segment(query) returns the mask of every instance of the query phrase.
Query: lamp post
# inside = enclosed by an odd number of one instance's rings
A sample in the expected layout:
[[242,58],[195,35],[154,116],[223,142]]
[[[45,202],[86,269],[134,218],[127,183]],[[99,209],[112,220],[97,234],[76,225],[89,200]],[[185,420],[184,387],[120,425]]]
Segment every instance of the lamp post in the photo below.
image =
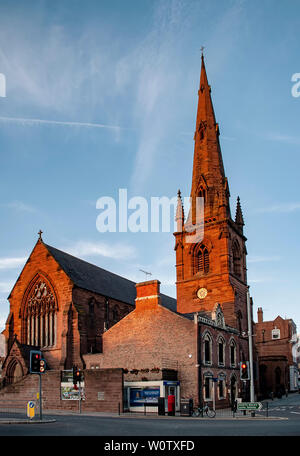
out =
[[[254,385],[253,364],[253,344],[252,323],[252,316],[250,298],[249,289],[248,287],[247,294],[247,303],[248,325],[248,330],[249,350],[249,354],[250,386],[250,401],[253,402],[255,401]],[[254,412],[252,412],[251,415],[254,416]]]

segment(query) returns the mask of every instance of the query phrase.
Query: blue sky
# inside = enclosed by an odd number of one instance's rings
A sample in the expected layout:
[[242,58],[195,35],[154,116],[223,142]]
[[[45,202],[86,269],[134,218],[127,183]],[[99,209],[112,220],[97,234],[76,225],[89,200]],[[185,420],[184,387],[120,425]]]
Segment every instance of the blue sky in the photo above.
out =
[[179,187],[184,195],[189,196],[192,173],[193,144],[200,70],[200,46],[205,46],[206,65],[217,119],[226,174],[230,184],[232,212],[234,216],[236,196],[240,196],[245,221],[248,255],[248,276],[255,314],[257,307],[263,307],[265,320],[278,316],[293,318],[300,329],[299,291],[299,245],[300,197],[299,193],[300,139],[299,129],[300,99],[292,96],[292,75],[300,71],[299,49],[300,5],[298,1],[257,0],[241,1],[203,0],[82,1],[72,0],[16,1],[2,0],[0,6],[0,71],[6,78],[6,98],[0,98],[0,212],[1,216],[0,257],[0,327],[3,328],[9,309],[7,297],[37,239],[37,232],[42,229],[45,242],[136,281],[144,280],[142,268],[163,282],[160,290],[175,297],[175,263],[173,233],[99,233],[96,228],[96,200],[104,195],[117,198],[119,188],[126,188],[129,196],[175,196]]

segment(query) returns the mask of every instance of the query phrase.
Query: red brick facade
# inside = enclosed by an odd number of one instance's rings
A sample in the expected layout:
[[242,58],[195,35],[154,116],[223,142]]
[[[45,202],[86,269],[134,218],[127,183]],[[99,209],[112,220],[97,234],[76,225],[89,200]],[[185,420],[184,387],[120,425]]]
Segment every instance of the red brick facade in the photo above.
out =
[[195,368],[196,358],[196,328],[194,321],[183,317],[167,309],[160,304],[159,287],[159,281],[152,281],[137,285],[136,309],[105,333],[103,337],[103,354],[83,356],[88,368],[97,366],[103,368],[112,368],[121,367],[125,370],[123,378],[127,381],[140,381],[161,380],[163,375],[173,370],[178,371],[178,379],[182,382],[183,386],[181,393],[184,397],[197,397],[197,372]]
[[[113,324],[133,309],[133,303],[129,304],[77,287],[54,258],[45,244],[40,239],[35,246],[20,275],[9,297],[10,305],[10,313],[3,333],[7,339],[8,354],[15,338],[22,344],[40,348],[49,368],[57,370],[70,369],[74,363],[80,368],[84,368],[82,353],[102,351],[102,335],[105,329]],[[53,335],[52,344],[49,344],[49,337],[44,337],[41,344],[41,335],[42,331],[50,333],[49,320],[42,328],[43,314],[39,315],[38,324],[35,318],[33,337],[28,334],[28,327],[31,322],[28,316],[28,309],[32,302],[29,298],[40,282],[45,284],[53,302],[53,316],[51,322]],[[6,359],[2,376],[4,379],[9,366]],[[10,370],[10,377],[6,381],[13,381],[13,371]],[[46,307],[48,298],[46,295],[44,304]],[[28,365],[23,372],[27,373]]]
[[[126,388],[136,384],[140,387],[160,383],[167,389],[160,389],[160,394],[167,394],[169,385],[175,385],[181,398],[193,398],[195,404],[213,401],[217,408],[227,406],[237,397],[247,397],[239,378],[239,361],[249,359],[248,348],[246,250],[246,239],[243,233],[244,223],[239,198],[234,221],[230,211],[228,182],[225,175],[219,141],[219,128],[216,122],[203,57],[202,63],[195,137],[195,146],[191,195],[192,201],[191,211],[185,220],[179,193],[177,213],[177,232],[175,232],[177,308],[173,307],[174,300],[161,294],[157,280],[137,284],[133,294],[133,284],[122,278],[85,263],[38,241],[10,295],[10,313],[4,333],[8,341],[8,349],[20,343],[19,354],[11,350],[4,364],[4,377],[9,383],[28,373],[26,354],[31,346],[41,346],[42,352],[56,380],[54,372],[71,368],[73,364],[85,369],[87,383],[91,379],[85,407],[93,402],[98,378],[111,375],[118,382],[120,369],[123,369]],[[195,219],[197,197],[204,199],[204,237],[190,242],[191,225],[196,223],[199,229],[202,222]],[[120,390],[116,387],[115,393],[110,393],[115,403],[120,400]],[[45,401],[54,406],[54,395],[50,401],[45,394]],[[40,301],[46,310],[40,313]],[[98,291],[101,283],[105,292]],[[21,358],[20,364],[15,364]]]
[[279,316],[274,321],[263,321],[263,308],[258,308],[258,321],[255,325],[255,343],[258,355],[259,367],[260,393],[262,397],[267,397],[272,391],[274,395],[283,394],[287,391],[294,391],[298,389],[298,369],[296,356],[293,352],[294,346],[297,342],[296,327],[292,319],[284,319]]
[[[122,408],[123,400],[123,374],[121,369],[107,369],[95,371],[84,370],[84,393],[85,399],[81,401],[81,412],[89,411],[108,412],[117,413]],[[32,374],[24,377],[17,382],[10,385],[0,391],[0,408],[17,408],[26,410],[27,401],[34,401],[38,407],[37,394],[39,391],[39,380],[38,375]],[[62,400],[61,395],[61,371],[57,370],[51,370],[42,375],[42,400],[43,410],[66,410],[79,411],[79,405],[77,400]]]
[[[228,182],[225,175],[219,141],[219,128],[216,122],[210,93],[211,89],[208,83],[203,58],[202,63],[196,127],[193,172],[191,195],[192,207],[186,220],[182,219],[178,226],[184,228],[175,233],[176,266],[177,276],[177,295],[178,311],[182,313],[202,311],[211,311],[216,303],[221,304],[227,324],[239,329],[240,332],[247,331],[247,314],[246,299],[247,289],[245,236],[243,234],[243,220],[239,200],[235,220],[231,220]],[[204,204],[203,239],[195,243],[189,242],[192,222],[197,227],[195,215],[197,197],[203,198]],[[206,289],[207,294],[203,299],[199,299],[196,292],[202,288]],[[177,216],[177,222],[180,216],[180,211]]]
[[[160,301],[159,281],[151,281],[137,284],[136,309],[105,333],[103,337],[103,353],[97,354],[84,355],[84,360],[88,369],[111,368],[123,368],[125,382],[143,382],[145,388],[154,381],[165,380],[178,380],[180,384],[180,398],[193,398],[195,405],[203,401],[213,402],[213,387],[212,378],[216,378],[215,387],[215,404],[217,408],[228,406],[232,400],[243,393],[239,378],[239,360],[244,359],[237,331],[226,325],[219,306],[215,306],[212,316],[182,315],[165,308]],[[209,359],[205,359],[205,339],[210,337],[210,350]],[[222,359],[219,359],[219,343],[223,344]],[[209,385],[206,385],[206,378],[210,378]],[[232,356],[230,346],[234,347]]]

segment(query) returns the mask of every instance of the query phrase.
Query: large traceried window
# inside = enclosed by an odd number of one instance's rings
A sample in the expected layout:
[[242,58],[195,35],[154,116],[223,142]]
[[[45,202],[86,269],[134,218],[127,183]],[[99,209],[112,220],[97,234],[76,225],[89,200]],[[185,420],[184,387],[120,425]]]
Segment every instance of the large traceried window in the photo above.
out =
[[57,303],[53,289],[48,282],[43,277],[39,276],[30,290],[25,303],[23,322],[23,340],[25,344],[41,347],[53,347],[56,343],[56,331]]

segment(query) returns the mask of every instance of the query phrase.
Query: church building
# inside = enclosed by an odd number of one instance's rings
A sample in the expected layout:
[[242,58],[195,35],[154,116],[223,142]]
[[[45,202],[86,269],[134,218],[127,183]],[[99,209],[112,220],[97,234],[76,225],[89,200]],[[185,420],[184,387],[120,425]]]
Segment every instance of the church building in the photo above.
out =
[[[41,350],[48,366],[47,374],[69,371],[76,364],[89,379],[91,391],[96,389],[97,376],[93,377],[91,372],[121,374],[118,397],[124,410],[138,410],[147,401],[153,404],[160,397],[175,396],[178,411],[181,398],[192,399],[195,405],[209,403],[216,407],[229,407],[237,397],[247,398],[250,383],[240,381],[239,362],[249,360],[248,346],[246,242],[243,217],[239,197],[236,206],[235,219],[231,216],[229,187],[224,168],[219,140],[219,127],[215,117],[209,84],[202,54],[201,72],[196,122],[193,170],[191,188],[191,208],[186,218],[180,192],[176,214],[177,230],[174,234],[176,263],[176,299],[161,294],[159,279],[138,284],[70,255],[44,243],[41,234],[18,279],[9,296],[10,311],[4,332],[7,344],[7,353],[2,372],[3,386],[0,390],[0,403],[8,386],[23,381],[24,392],[27,388],[23,378],[29,377],[29,353],[32,348]],[[108,402],[98,403],[95,409],[106,411]],[[200,220],[197,211],[199,201],[204,204]],[[56,399],[58,407],[64,407],[59,392]]]

